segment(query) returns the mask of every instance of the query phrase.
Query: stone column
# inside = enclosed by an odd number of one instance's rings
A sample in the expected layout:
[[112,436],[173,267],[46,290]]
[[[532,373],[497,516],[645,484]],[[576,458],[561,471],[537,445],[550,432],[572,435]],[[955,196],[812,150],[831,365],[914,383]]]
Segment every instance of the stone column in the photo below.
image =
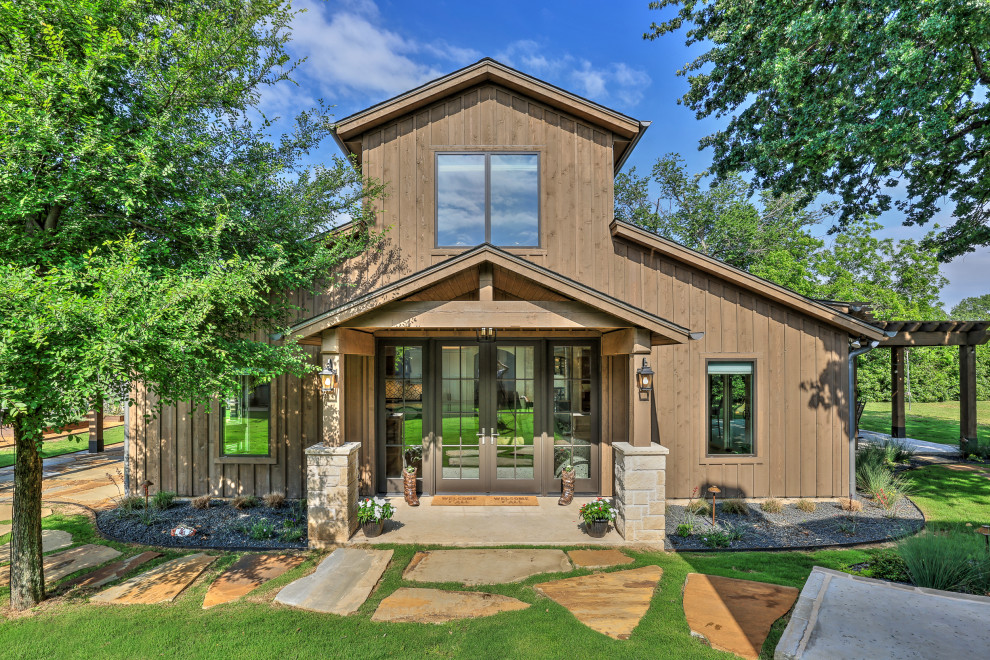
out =
[[627,541],[662,547],[665,537],[665,466],[668,449],[656,443],[645,446],[634,446],[627,442],[613,442],[615,490],[614,500],[617,513],[615,528]]
[[357,529],[358,472],[360,443],[352,442],[337,446],[329,446],[322,442],[306,449],[307,471],[308,538],[310,548],[322,548],[346,542]]

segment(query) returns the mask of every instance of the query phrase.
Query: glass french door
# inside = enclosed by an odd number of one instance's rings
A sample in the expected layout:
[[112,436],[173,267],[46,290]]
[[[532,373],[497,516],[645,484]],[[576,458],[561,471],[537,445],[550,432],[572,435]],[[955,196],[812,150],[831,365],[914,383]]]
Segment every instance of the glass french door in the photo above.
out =
[[439,453],[436,463],[436,492],[508,493],[541,491],[542,458],[540,448],[542,417],[540,393],[544,387],[540,342],[507,341],[489,343],[467,342],[440,342],[437,350],[438,403],[436,437]]

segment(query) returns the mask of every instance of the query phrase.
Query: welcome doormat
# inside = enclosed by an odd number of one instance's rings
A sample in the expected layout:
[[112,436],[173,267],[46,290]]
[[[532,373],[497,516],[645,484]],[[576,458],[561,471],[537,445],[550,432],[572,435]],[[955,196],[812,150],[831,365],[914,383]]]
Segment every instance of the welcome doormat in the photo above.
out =
[[470,495],[439,495],[433,497],[431,505],[436,506],[540,506],[536,496],[492,496]]

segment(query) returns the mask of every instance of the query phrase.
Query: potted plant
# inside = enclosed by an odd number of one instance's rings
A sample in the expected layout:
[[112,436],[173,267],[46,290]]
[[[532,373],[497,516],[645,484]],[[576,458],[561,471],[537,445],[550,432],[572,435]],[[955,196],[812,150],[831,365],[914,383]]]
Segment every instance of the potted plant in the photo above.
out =
[[383,498],[376,497],[374,498],[367,498],[360,503],[357,514],[358,521],[361,525],[366,537],[371,538],[379,536],[383,531],[386,520],[391,519],[394,513],[394,508],[388,501]]
[[560,475],[562,494],[558,501],[559,505],[564,506],[569,505],[572,501],[574,496],[575,482],[575,473],[573,465],[569,462],[562,466]]
[[594,501],[587,503],[581,507],[580,514],[584,520],[587,532],[591,537],[599,538],[604,537],[608,530],[609,523],[615,520],[616,516],[615,510],[610,502],[601,497],[597,497]]
[[422,445],[415,445],[406,448],[404,454],[405,466],[403,469],[403,489],[405,502],[410,506],[414,507],[419,505],[417,490],[417,465],[421,463],[422,457]]

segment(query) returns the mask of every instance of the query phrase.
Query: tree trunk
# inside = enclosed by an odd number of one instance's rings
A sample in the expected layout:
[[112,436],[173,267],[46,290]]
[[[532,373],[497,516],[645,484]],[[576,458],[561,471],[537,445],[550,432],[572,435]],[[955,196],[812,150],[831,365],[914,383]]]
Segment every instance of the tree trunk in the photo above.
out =
[[20,415],[13,422],[16,448],[16,456],[14,476],[14,495],[10,566],[10,603],[13,610],[23,610],[33,607],[44,598],[44,582],[42,552],[41,520],[42,462],[36,439],[42,428],[41,420],[31,423]]

